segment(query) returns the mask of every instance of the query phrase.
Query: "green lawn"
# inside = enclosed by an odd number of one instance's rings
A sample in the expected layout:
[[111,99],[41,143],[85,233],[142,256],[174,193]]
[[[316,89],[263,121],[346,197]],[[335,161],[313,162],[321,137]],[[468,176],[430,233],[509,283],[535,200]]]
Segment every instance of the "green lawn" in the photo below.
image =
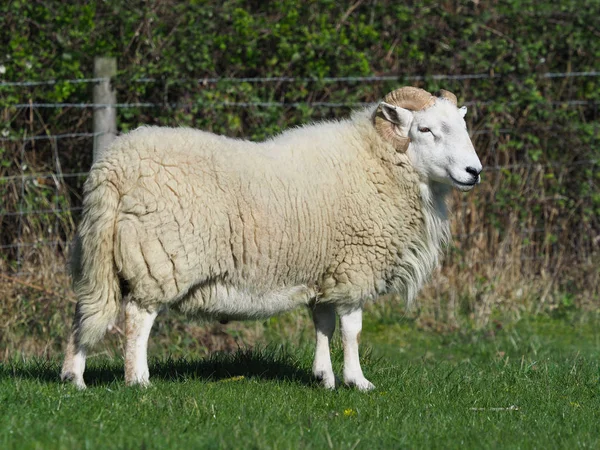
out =
[[[366,375],[378,388],[367,394],[343,387],[331,392],[320,389],[311,378],[312,346],[305,342],[295,345],[280,341],[263,348],[203,358],[169,360],[157,351],[150,367],[153,384],[149,389],[125,388],[122,379],[122,362],[91,360],[86,375],[89,388],[82,392],[57,382],[59,361],[13,361],[0,369],[0,448],[364,448],[600,448],[600,396],[598,354],[600,339],[596,320],[535,318],[471,333],[464,331],[441,334],[420,330],[407,318],[378,316],[367,319],[363,336],[363,367]],[[340,373],[341,349],[337,341],[334,350],[334,364]]]

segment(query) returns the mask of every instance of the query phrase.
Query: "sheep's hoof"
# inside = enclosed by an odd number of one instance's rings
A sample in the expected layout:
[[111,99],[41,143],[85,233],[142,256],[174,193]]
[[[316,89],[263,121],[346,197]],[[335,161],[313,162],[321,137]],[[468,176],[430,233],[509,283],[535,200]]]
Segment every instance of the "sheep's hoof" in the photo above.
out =
[[126,380],[126,385],[129,387],[138,387],[143,389],[148,388],[151,386],[151,382],[146,378],[139,378],[141,379]]
[[63,372],[60,377],[62,382],[71,382],[77,389],[82,390],[86,389],[86,386],[84,382],[82,377],[77,375],[73,372],[67,371],[69,372]]
[[355,387],[359,390],[364,392],[369,391],[375,389],[375,385],[374,385],[369,381],[366,378],[362,377],[363,378],[351,379],[347,379],[345,380],[345,384],[350,387]]
[[336,376],[332,373],[328,373],[324,371],[315,371],[314,374],[315,378],[320,382],[321,386],[327,389],[333,390],[336,386]]

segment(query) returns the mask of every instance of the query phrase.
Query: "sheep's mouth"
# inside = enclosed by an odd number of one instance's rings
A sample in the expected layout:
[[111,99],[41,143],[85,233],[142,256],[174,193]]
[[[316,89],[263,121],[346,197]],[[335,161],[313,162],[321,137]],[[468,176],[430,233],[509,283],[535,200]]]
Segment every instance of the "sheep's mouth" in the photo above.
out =
[[457,188],[464,191],[472,189],[479,181],[479,177],[478,177],[474,180],[471,182],[464,182],[460,181],[455,178],[450,174],[448,174],[450,178]]

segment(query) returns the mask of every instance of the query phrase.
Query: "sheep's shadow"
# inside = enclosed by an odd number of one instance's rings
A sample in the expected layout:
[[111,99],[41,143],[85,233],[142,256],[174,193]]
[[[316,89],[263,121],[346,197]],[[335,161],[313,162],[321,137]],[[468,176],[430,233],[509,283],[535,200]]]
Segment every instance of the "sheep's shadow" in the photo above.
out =
[[[236,377],[289,381],[306,385],[316,385],[316,381],[310,372],[303,367],[298,358],[285,352],[256,349],[248,350],[240,349],[231,353],[215,353],[204,359],[178,358],[169,357],[161,360],[150,360],[149,367],[151,380],[160,380],[178,382],[193,379],[208,381],[227,380]],[[16,378],[36,380],[47,383],[59,383],[60,366],[58,362],[49,360],[34,360],[27,362],[10,362],[2,365],[0,369],[0,378]],[[122,363],[107,360],[102,362],[92,362],[85,371],[85,379],[88,386],[103,386],[116,382],[123,382],[124,370]]]
[[177,381],[189,379],[203,379],[209,381],[225,380],[240,376],[270,380],[284,380],[306,384],[316,383],[310,373],[300,365],[299,361],[290,355],[277,355],[251,350],[239,350],[233,353],[217,353],[206,359],[191,360],[187,359],[168,359],[161,361],[155,361],[150,367],[151,377],[167,381]]

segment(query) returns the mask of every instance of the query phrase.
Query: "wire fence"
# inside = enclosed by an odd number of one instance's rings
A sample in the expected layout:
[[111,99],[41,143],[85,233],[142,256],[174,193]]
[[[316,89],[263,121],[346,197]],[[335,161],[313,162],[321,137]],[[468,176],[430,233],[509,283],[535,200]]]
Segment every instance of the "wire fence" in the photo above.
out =
[[[15,208],[0,207],[0,224],[9,222],[18,228],[17,239],[10,242],[0,241],[0,252],[5,253],[3,257],[13,275],[26,275],[32,273],[23,264],[28,254],[42,248],[48,248],[62,255],[68,247],[62,235],[55,231],[60,228],[60,221],[81,214],[82,208],[79,204],[63,203],[59,201],[67,182],[76,181],[80,184],[88,175],[87,171],[63,172],[58,148],[63,142],[76,139],[84,143],[80,150],[91,154],[94,140],[103,135],[103,131],[51,133],[44,126],[44,132],[38,135],[20,136],[0,135],[0,145],[12,145],[17,153],[13,158],[17,163],[19,173],[0,176],[0,187],[10,185],[16,200],[11,203]],[[189,79],[169,79],[145,78],[128,81],[134,83],[161,83],[173,84],[191,82],[206,86],[221,83],[342,83],[401,81],[497,79],[516,76],[511,74],[439,74],[424,76],[407,76],[327,77],[323,78],[297,77],[265,77],[249,78],[213,77]],[[187,108],[191,103],[173,102],[142,102],[120,103],[78,102],[39,102],[31,101],[11,104],[0,104],[0,110],[25,109],[88,109],[111,108],[124,109],[147,108]],[[329,102],[323,101],[301,102],[267,101],[236,102],[230,101],[197,101],[195,105],[210,108],[224,107],[237,108],[355,108],[372,104],[368,102]],[[567,162],[523,162],[499,164],[487,164],[484,168],[485,173],[510,173],[517,170],[544,171],[557,168],[566,169],[580,166],[597,167],[600,163],[600,159],[584,158]],[[529,133],[554,133],[577,132],[579,126],[550,126],[544,128],[512,127],[497,127],[477,129],[472,132],[472,138]],[[0,94],[2,88],[50,86],[61,84],[93,84],[106,82],[109,78],[98,77],[92,78],[64,80],[0,81]],[[25,153],[26,145],[49,144],[51,148],[47,161],[40,165],[46,169],[40,171],[38,167],[27,167]],[[541,227],[521,226],[512,231],[511,239],[526,240],[537,234],[543,234],[542,240],[554,233],[560,234],[565,230],[556,226]],[[46,234],[42,228],[35,239],[24,239],[25,229],[36,216],[45,216],[45,224],[54,221],[54,230]],[[574,79],[600,76],[600,71],[580,72],[551,72],[536,74],[539,79]],[[27,195],[31,186],[42,187],[53,191],[53,197],[43,205],[28,200]],[[565,107],[592,106],[597,109],[598,101],[591,99],[576,99],[548,100],[549,105]],[[456,241],[467,241],[477,239],[490,234],[490,230],[459,230],[453,236]],[[566,199],[558,195],[547,195],[538,199],[538,204],[568,200],[582,202],[599,195],[592,189],[588,194],[579,195],[577,199]],[[481,251],[478,258],[470,260],[469,264],[507,264],[514,256],[491,258]],[[551,254],[531,255],[521,254],[517,259],[521,261],[546,261],[559,258]],[[465,104],[473,106],[492,106],[500,103],[492,101],[472,101]],[[586,132],[597,134],[600,130],[598,123],[585,123]],[[473,201],[461,201],[455,205],[459,210],[473,208]],[[589,263],[589,254],[583,253],[577,256],[578,261]],[[64,265],[57,265],[51,269],[57,273],[64,271]]]
[[[502,74],[498,73],[478,73],[474,74],[448,74],[414,75],[407,76],[401,75],[363,76],[325,77],[320,78],[314,77],[217,77],[168,79],[158,78],[141,78],[129,80],[134,83],[145,83],[166,82],[170,84],[183,83],[213,84],[222,82],[231,83],[279,83],[283,82],[287,83],[298,82],[307,83],[311,82],[330,83],[376,82],[395,81],[408,81],[441,80],[458,81],[480,79],[523,78],[530,78],[532,75],[517,75],[513,73]],[[6,81],[0,81],[0,87],[22,87],[53,86],[57,84],[92,84],[110,80],[110,78],[100,77],[92,78],[57,80]],[[535,75],[540,79],[561,78],[600,77],[600,71],[575,71],[573,72],[546,72]]]
[[[305,102],[287,102],[281,101],[277,102],[271,101],[266,102],[256,101],[243,102],[223,101],[199,101],[185,103],[151,102],[129,103],[23,103],[3,105],[7,108],[25,109],[26,108],[48,108],[55,109],[64,108],[87,109],[92,108],[96,109],[101,108],[131,109],[136,108],[166,108],[173,109],[184,108],[192,106],[213,107],[260,108],[356,108],[369,106],[374,103],[368,102],[325,102],[321,101]],[[586,100],[570,99],[546,102],[553,106],[584,106],[589,105],[594,106],[600,104],[600,101],[592,100]],[[479,107],[499,105],[504,106],[513,106],[522,104],[519,102],[467,101],[463,105]]]
[[24,143],[32,141],[47,140],[52,140],[72,138],[95,137],[105,134],[102,132],[91,132],[89,133],[67,133],[55,135],[44,135],[24,137],[0,137],[0,142],[22,142]]

